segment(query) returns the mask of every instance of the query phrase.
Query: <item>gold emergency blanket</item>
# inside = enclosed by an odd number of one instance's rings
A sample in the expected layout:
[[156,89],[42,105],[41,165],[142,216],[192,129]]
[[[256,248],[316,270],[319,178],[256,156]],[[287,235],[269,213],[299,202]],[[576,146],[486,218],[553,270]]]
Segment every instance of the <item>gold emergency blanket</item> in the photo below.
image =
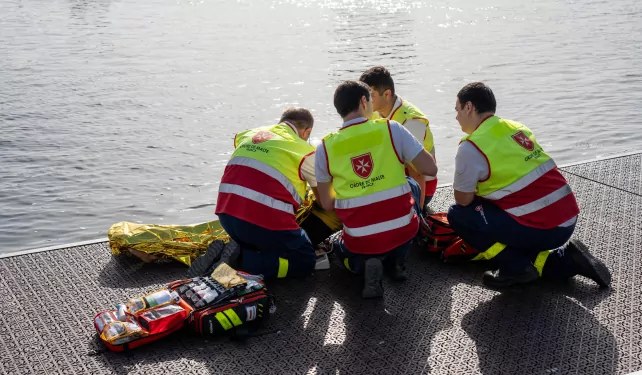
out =
[[[182,226],[174,225],[140,224],[128,222],[120,222],[112,225],[108,231],[108,237],[111,251],[114,255],[131,254],[147,262],[153,262],[173,259],[190,266],[192,261],[205,252],[209,244],[216,240],[229,241],[229,237],[217,220],[199,224]],[[299,224],[312,214],[318,217],[329,227],[336,231],[342,228],[342,224],[333,212],[325,212],[316,204],[314,195],[309,191],[304,202],[296,213],[296,219]]]
[[296,220],[299,225],[311,214],[316,216],[323,221],[325,225],[335,231],[342,229],[342,224],[334,211],[329,212],[324,210],[317,204],[315,204],[315,198],[311,191],[309,191],[304,202],[299,209],[296,214]]
[[209,244],[215,240],[219,239],[225,242],[229,241],[229,237],[218,221],[213,221],[189,226],[142,224],[127,222],[120,222],[112,225],[108,232],[108,237],[112,254],[117,255],[125,253],[130,253],[146,261],[156,261],[166,259],[173,259],[190,266],[191,262],[204,252]]

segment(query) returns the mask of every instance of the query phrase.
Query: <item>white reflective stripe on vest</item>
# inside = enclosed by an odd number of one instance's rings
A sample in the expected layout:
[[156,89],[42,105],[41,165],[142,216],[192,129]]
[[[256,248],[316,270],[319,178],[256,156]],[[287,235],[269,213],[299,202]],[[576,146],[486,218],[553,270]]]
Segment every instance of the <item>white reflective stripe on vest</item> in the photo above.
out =
[[303,204],[302,199],[299,195],[296,189],[288,178],[280,172],[274,168],[264,163],[257,160],[246,157],[237,156],[232,158],[228,163],[228,165],[239,165],[249,167],[257,170],[275,179],[285,187],[295,200],[299,204]]
[[511,194],[521,190],[529,185],[546,173],[557,167],[553,159],[549,159],[548,161],[542,164],[526,175],[521,178],[510,185],[485,196],[483,198],[491,200],[498,200],[503,198]]
[[228,193],[238,195],[264,205],[287,213],[294,214],[294,209],[292,205],[275,199],[269,196],[251,189],[239,185],[223,183],[219,188],[219,192]]
[[402,185],[365,196],[338,200],[335,200],[335,208],[340,209],[351,209],[387,200],[401,196],[410,192],[411,190],[410,186],[407,182]]
[[410,223],[415,213],[414,208],[413,208],[408,215],[405,215],[401,217],[387,221],[362,227],[354,228],[350,228],[344,225],[344,230],[346,234],[355,237],[361,237],[380,233],[404,227]]
[[537,200],[524,205],[504,210],[512,215],[517,216],[523,216],[535,212],[548,206],[558,201],[566,196],[572,192],[571,187],[567,184],[555,191]]

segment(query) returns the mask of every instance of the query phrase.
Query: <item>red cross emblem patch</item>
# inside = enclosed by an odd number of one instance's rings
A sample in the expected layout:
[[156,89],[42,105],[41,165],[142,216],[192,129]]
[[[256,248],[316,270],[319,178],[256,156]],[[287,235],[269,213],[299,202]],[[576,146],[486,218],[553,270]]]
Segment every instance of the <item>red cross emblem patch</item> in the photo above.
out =
[[252,142],[255,144],[261,143],[266,141],[274,137],[274,134],[270,132],[264,131],[260,131],[252,137]]
[[519,131],[519,132],[513,135],[512,136],[513,139],[522,147],[529,151],[533,151],[534,147],[534,144],[531,139],[526,136],[523,132],[524,131]]
[[372,158],[371,153],[367,153],[351,158],[352,168],[356,175],[364,179],[368,178],[371,174],[373,169],[373,162]]

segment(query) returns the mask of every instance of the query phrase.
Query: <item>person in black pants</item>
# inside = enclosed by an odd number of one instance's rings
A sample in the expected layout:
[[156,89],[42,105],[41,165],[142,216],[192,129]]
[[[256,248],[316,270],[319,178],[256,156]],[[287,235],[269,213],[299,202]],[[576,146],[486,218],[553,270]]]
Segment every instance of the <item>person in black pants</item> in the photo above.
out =
[[537,142],[531,130],[522,124],[495,116],[496,101],[492,90],[482,82],[474,82],[463,87],[458,93],[455,105],[456,118],[466,136],[461,141],[457,152],[453,188],[456,203],[449,208],[448,217],[451,226],[464,241],[483,252],[476,258],[493,259],[499,268],[484,273],[483,282],[490,287],[503,287],[532,282],[542,277],[564,279],[578,275],[586,276],[605,288],[611,283],[611,275],[606,266],[591,254],[582,242],[572,238],[580,211],[572,190],[552,159]]

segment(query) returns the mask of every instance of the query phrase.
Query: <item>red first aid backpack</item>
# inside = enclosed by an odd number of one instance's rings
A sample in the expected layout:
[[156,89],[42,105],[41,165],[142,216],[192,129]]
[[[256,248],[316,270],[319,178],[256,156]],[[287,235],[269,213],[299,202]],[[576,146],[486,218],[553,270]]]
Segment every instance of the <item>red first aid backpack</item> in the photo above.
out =
[[245,339],[267,323],[268,319],[276,310],[274,297],[269,294],[262,278],[239,271],[235,271],[240,277],[248,278],[246,282],[227,287],[208,276],[174,281],[167,287],[141,297],[132,298],[125,304],[118,304],[116,310],[108,310],[100,312],[94,317],[94,326],[103,344],[112,351],[120,352],[138,347],[163,338],[185,327],[189,327],[194,331],[205,336],[226,336],[236,339]]
[[437,253],[443,261],[451,263],[471,260],[479,254],[479,251],[464,242],[451,227],[448,221],[446,212],[424,214],[420,216],[420,229],[415,242],[421,247],[432,253]]

